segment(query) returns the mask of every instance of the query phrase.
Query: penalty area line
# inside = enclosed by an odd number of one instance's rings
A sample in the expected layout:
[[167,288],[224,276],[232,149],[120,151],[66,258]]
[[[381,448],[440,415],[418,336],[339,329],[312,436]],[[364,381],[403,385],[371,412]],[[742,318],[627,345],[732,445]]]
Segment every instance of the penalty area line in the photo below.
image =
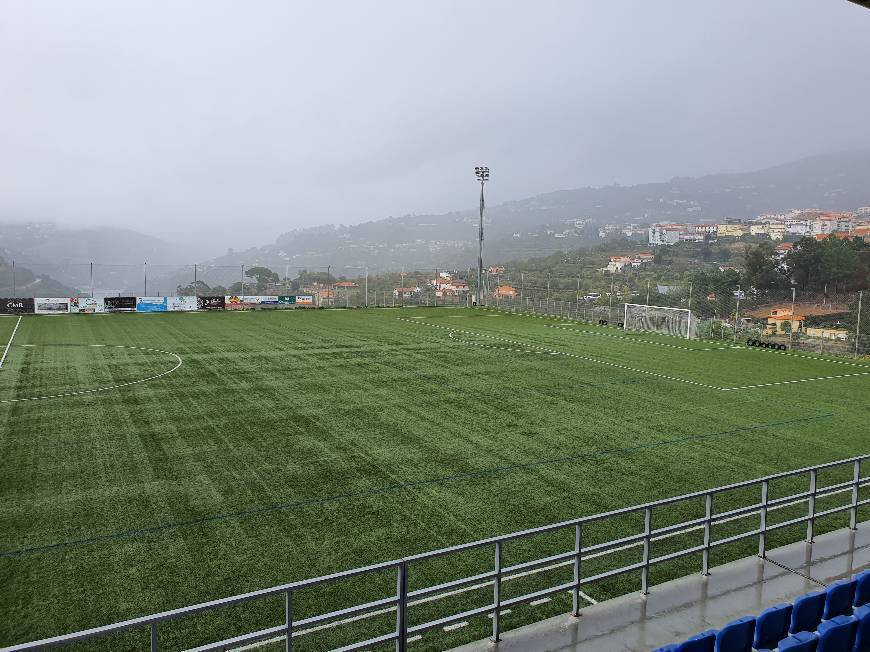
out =
[[23,316],[19,316],[15,326],[8,342],[0,359],[0,369],[2,369],[4,363],[7,357],[14,338],[20,325]]

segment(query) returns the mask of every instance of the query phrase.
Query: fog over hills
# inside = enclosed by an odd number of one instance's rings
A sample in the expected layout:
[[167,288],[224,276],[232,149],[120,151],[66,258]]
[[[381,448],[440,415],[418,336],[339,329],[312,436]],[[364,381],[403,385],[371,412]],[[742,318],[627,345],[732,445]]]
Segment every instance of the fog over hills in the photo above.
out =
[[[496,203],[499,189],[495,180],[487,188],[488,206],[486,216],[486,258],[490,261],[530,257],[598,242],[597,223],[648,223],[658,221],[694,221],[751,218],[766,212],[815,207],[833,210],[851,210],[870,203],[870,149],[815,156],[761,170],[741,173],[727,173],[628,186],[617,185],[556,191],[516,201]],[[242,264],[268,266],[282,274],[301,268],[315,269],[329,265],[338,275],[358,276],[361,266],[379,270],[443,267],[464,268],[475,265],[478,215],[477,208],[435,215],[403,215],[350,226],[325,226],[295,230],[282,234],[270,245],[237,251],[204,262],[208,265],[227,268],[227,281],[239,280],[236,268]],[[574,228],[573,220],[591,219],[593,223],[581,230]],[[219,268],[211,271],[213,279],[220,277]]]
[[[90,262],[96,263],[96,286],[111,292],[143,293],[146,272],[151,281],[149,291],[167,293],[193,279],[193,262],[199,262],[198,276],[210,284],[228,285],[239,279],[241,266],[263,265],[293,277],[299,268],[313,270],[330,266],[336,275],[358,276],[366,265],[373,271],[438,268],[467,268],[475,264],[478,213],[476,208],[442,214],[390,217],[351,226],[329,225],[298,229],[279,235],[272,244],[241,250],[232,249],[233,233],[226,233],[227,254],[205,260],[194,243],[173,243],[126,229],[110,228],[64,229],[48,223],[0,224],[0,257],[15,259],[38,274],[48,275],[62,283],[85,290],[90,286]],[[490,262],[540,255],[598,243],[597,225],[607,223],[648,223],[658,221],[695,221],[751,218],[765,212],[814,207],[833,210],[851,210],[870,203],[870,149],[815,156],[757,171],[719,174],[627,186],[616,185],[555,191],[520,200],[499,203],[498,169],[487,189],[487,207],[485,257]],[[256,230],[256,218],[239,225],[247,231]],[[474,181],[469,183],[469,204],[476,200]],[[585,228],[577,228],[574,220],[591,220]]]

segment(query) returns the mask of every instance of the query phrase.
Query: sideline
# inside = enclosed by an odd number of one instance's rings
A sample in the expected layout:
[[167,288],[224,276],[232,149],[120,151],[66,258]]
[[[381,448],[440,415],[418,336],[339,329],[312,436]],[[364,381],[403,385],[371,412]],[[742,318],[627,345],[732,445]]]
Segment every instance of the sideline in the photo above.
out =
[[19,316],[10,338],[0,359],[0,369],[2,369],[3,364],[6,359],[12,343],[22,319],[22,316]]

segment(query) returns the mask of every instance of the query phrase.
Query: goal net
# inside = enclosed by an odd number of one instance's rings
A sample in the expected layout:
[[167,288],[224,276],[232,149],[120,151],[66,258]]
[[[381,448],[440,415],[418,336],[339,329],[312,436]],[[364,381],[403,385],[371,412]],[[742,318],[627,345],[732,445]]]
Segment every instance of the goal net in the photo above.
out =
[[691,338],[695,325],[695,320],[690,310],[686,309],[638,304],[625,304],[625,313],[623,322],[625,330],[652,331],[687,338]]

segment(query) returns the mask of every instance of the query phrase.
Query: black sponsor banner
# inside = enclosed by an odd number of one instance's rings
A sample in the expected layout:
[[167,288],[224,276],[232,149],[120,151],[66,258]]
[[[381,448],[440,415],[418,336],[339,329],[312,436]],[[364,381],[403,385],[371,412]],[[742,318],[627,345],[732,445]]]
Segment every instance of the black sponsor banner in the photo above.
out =
[[198,309],[202,310],[213,309],[225,309],[225,296],[221,295],[222,296],[198,296],[197,301]]
[[106,312],[118,312],[122,311],[135,312],[136,308],[136,297],[104,297],[104,305]]
[[20,314],[35,313],[35,304],[33,298],[0,298],[0,314]]

